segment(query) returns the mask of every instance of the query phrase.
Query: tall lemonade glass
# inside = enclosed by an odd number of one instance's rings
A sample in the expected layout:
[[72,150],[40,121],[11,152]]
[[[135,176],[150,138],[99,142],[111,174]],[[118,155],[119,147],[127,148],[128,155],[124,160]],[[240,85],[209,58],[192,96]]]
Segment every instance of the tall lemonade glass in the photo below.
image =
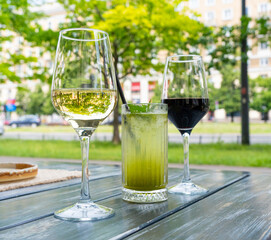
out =
[[74,128],[80,139],[82,154],[82,169],[81,196],[79,201],[71,206],[55,212],[55,217],[60,219],[74,221],[86,221],[97,220],[110,217],[115,213],[111,208],[98,205],[91,200],[89,188],[89,173],[88,169],[89,147],[89,141],[91,136],[101,122],[112,112],[116,105],[117,95],[115,73],[113,65],[109,37],[107,33],[99,30],[82,28],[76,28],[74,29],[67,29],[60,32],[57,48],[51,93],[52,101],[55,108],[70,125]]
[[167,200],[167,191],[166,186],[168,181],[167,162],[168,132],[167,134],[168,120],[167,105],[158,103],[154,104],[134,104],[122,105],[122,186],[123,184],[122,194],[124,200],[132,202],[144,203],[159,202]]

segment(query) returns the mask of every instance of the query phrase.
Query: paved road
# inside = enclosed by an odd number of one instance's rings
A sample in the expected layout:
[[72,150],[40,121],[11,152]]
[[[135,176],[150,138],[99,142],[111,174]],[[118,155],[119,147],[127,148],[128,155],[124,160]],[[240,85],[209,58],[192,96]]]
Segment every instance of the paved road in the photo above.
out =
[[[1,138],[7,139],[14,138],[12,139],[47,140],[64,140],[69,141],[74,140],[78,140],[78,136],[74,133],[44,133],[22,132],[6,132]],[[241,134],[192,134],[190,139],[190,143],[215,143],[219,142],[232,143],[241,143]],[[262,143],[271,144],[271,134],[251,134],[250,137],[251,144]],[[94,133],[92,140],[109,141],[112,139],[112,133]],[[169,142],[176,143],[182,143],[182,137],[178,134],[169,134]]]

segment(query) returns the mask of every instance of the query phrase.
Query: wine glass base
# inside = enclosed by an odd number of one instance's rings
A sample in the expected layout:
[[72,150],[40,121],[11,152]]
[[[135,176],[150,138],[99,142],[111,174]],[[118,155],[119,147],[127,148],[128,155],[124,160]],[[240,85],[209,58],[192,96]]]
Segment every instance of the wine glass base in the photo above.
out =
[[196,195],[203,194],[208,192],[208,190],[197,185],[191,182],[182,182],[168,189],[168,192],[171,193],[179,194],[192,195]]
[[90,202],[91,203],[77,203],[73,205],[57,211],[54,214],[55,217],[62,220],[72,221],[76,222],[87,221],[94,221],[103,219],[111,217],[115,214],[113,209]]

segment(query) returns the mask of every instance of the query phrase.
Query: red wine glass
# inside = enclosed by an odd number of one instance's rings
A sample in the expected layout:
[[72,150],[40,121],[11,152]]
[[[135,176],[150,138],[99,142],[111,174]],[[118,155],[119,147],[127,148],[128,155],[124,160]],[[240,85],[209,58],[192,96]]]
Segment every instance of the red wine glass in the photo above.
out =
[[204,116],[208,112],[209,104],[207,84],[203,62],[201,57],[196,55],[174,55],[167,58],[164,74],[163,90],[162,97],[162,102],[168,104],[168,116],[171,121],[183,136],[184,162],[184,170],[183,177],[180,183],[169,189],[169,192],[174,193],[179,193],[191,195],[205,193],[207,190],[195,184],[191,181],[189,167],[189,139],[191,132],[195,126]]

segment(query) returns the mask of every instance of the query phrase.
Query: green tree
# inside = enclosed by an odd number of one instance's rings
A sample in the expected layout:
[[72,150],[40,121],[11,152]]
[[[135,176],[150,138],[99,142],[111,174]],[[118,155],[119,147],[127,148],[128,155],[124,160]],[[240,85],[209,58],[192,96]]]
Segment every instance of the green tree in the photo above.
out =
[[[211,59],[207,65],[209,70],[213,68],[219,70],[223,69],[225,65],[231,65],[235,67],[239,66],[240,62],[241,49],[241,45],[242,39],[247,38],[254,39],[258,41],[257,32],[259,29],[259,25],[255,24],[256,20],[253,20],[246,16],[240,18],[240,23],[232,26],[228,26],[214,27],[213,32],[210,36],[207,49]],[[252,22],[255,26],[253,28],[249,28],[249,24]],[[241,58],[247,60],[247,54],[241,56]],[[248,46],[246,50],[251,50]]]
[[[225,74],[225,70],[224,72],[225,65],[230,65],[234,68],[239,67],[240,61],[238,58],[240,54],[242,59],[248,60],[247,55],[242,55],[241,54],[240,47],[241,40],[246,37],[255,41],[252,47],[257,46],[261,42],[269,42],[271,45],[271,27],[270,22],[271,18],[267,16],[264,16],[257,19],[252,19],[248,17],[242,17],[241,20],[243,27],[239,24],[232,26],[225,26],[214,29],[211,41],[212,43],[209,48],[209,53],[211,57],[211,61],[208,65],[208,69],[215,68]],[[268,94],[268,79],[264,80],[258,78],[249,82],[251,85],[251,96],[252,98],[250,107],[263,113],[265,120],[267,117],[267,113],[270,109],[267,104]],[[227,95],[232,97],[226,101],[227,105],[222,105],[228,108],[225,110],[233,116],[233,112],[239,111],[238,103],[241,99],[238,95],[238,87],[233,84],[228,94],[226,89],[219,90],[221,96],[227,94],[222,99]],[[251,28],[249,27],[249,23],[253,23]],[[252,50],[249,46],[247,50]],[[227,87],[231,87],[229,83]],[[238,77],[236,73],[236,77]]]
[[44,100],[42,107],[42,114],[47,115],[53,115],[51,114],[56,113],[56,111],[52,104],[51,99],[51,92],[49,91],[44,95],[44,97],[45,95]]
[[213,114],[216,109],[216,101],[218,101],[219,97],[219,92],[220,90],[214,87],[214,83],[209,81],[208,82],[208,88],[209,104],[210,104],[209,109],[210,113]]
[[41,85],[37,85],[35,91],[31,92],[30,91],[28,104],[26,112],[28,114],[35,114],[42,115],[43,113],[42,108],[44,104],[45,96],[45,95],[42,89]]
[[211,57],[211,61],[207,64],[207,68],[209,69],[213,68],[219,70],[219,71],[223,69],[225,65],[225,64],[235,66],[237,65],[237,58],[235,58],[239,55],[240,51],[240,29],[239,25],[236,25],[232,26],[226,26],[218,27],[214,29],[214,33],[211,40],[212,43],[208,46],[208,51]]
[[42,87],[43,85],[39,84],[41,85],[37,85],[34,91],[30,91],[27,87],[22,87],[18,88],[18,91],[16,95],[16,103],[17,107],[16,111],[19,115],[30,114],[46,115],[50,115],[56,112],[51,102],[51,92],[49,91],[46,93],[43,92]]
[[263,115],[263,119],[266,123],[268,119],[268,113],[271,109],[271,78],[266,78],[258,77],[258,78],[251,80],[252,93],[250,107],[251,105],[251,108],[262,113]]
[[[0,0],[0,21],[1,23],[0,30],[3,34],[0,39],[0,51],[6,53],[1,57],[0,64],[0,82],[5,82],[8,80],[15,82],[21,82],[21,78],[20,74],[16,69],[16,67],[25,64],[32,67],[34,74],[28,75],[24,75],[23,79],[36,79],[37,76],[42,76],[40,68],[35,66],[37,61],[37,57],[27,57],[22,54],[22,50],[26,41],[24,38],[29,38],[29,39],[33,36],[37,35],[37,30],[39,26],[36,20],[43,16],[42,14],[29,11],[30,1],[26,0]],[[13,40],[19,42],[20,47],[17,49],[12,48],[8,49],[3,49],[4,43],[13,41]],[[40,44],[38,41],[35,43]]]
[[257,37],[258,41],[264,42],[268,42],[271,43],[271,26],[270,24],[271,18],[267,16],[263,16],[263,17],[256,19],[255,26],[254,25],[255,36],[260,36],[262,37],[258,38]]
[[[109,33],[111,43],[113,52],[114,63],[118,78],[122,80],[128,75],[145,74],[149,74],[150,67],[161,71],[164,63],[153,64],[151,59],[158,58],[158,53],[162,50],[166,50],[166,54],[184,51],[188,51],[191,46],[196,46],[198,50],[200,44],[205,44],[207,37],[210,33],[210,29],[205,27],[204,25],[188,17],[188,12],[181,14],[175,10],[180,1],[152,0],[137,0],[133,1],[121,0],[104,1],[94,0],[90,1],[84,0],[79,1],[75,0],[58,0],[66,9],[69,20],[63,27],[89,27],[101,29]],[[114,115],[114,127],[113,142],[119,142],[118,117],[118,107],[115,108]]]
[[16,112],[20,115],[26,114],[28,106],[29,98],[29,89],[28,89],[24,87],[20,87],[17,89],[16,100]]
[[233,67],[233,66],[229,65],[225,65],[223,69],[221,70],[222,78],[221,89],[220,87],[218,99],[220,106],[225,109],[225,110],[231,117],[231,122],[235,121],[234,120],[234,114],[238,112],[240,112],[240,98],[241,100],[240,93],[240,73],[239,69]]
[[151,97],[151,102],[154,103],[159,103],[161,102],[162,92],[163,86],[162,84],[158,84],[158,82],[155,86],[154,90],[154,94],[152,98]]

